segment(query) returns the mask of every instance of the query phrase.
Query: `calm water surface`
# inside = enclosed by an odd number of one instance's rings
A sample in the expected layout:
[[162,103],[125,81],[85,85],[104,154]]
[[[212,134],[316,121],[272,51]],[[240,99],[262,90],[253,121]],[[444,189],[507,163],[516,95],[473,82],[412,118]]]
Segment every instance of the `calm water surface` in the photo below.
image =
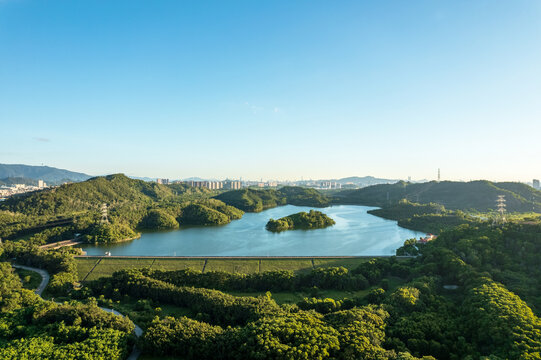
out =
[[287,231],[280,233],[272,233],[265,230],[265,226],[270,217],[275,219],[301,211],[308,211],[313,208],[288,205],[256,213],[247,213],[240,219],[223,226],[205,227],[190,227],[168,232],[143,233],[140,239],[129,242],[112,245],[94,246],[83,246],[88,255],[102,255],[108,250],[114,255],[147,256],[318,256],[363,255],[393,255],[406,239],[420,236],[425,234],[399,227],[396,221],[387,220],[366,213],[374,207],[342,205],[319,209],[335,220],[336,225],[325,229]]

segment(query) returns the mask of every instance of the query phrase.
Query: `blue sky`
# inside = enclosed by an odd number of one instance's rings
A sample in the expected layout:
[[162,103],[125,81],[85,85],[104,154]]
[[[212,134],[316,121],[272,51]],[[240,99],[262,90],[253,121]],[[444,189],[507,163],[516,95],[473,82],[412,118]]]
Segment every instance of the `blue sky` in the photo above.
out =
[[176,178],[195,176],[263,179],[328,178],[363,175],[393,178],[435,179],[438,167],[444,179],[530,180],[541,177],[541,6],[540,0],[402,1],[112,1],[0,0],[0,163],[44,164],[92,174],[123,172],[130,175]]

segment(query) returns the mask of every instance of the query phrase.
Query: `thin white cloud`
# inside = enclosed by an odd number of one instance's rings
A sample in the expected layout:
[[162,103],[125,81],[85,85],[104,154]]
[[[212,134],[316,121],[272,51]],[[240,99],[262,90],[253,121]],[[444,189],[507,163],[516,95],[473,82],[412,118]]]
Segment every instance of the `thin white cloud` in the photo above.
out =
[[[52,139],[41,137],[34,137],[33,140],[40,142],[50,142],[51,140]],[[1,1],[3,0],[0,0]]]

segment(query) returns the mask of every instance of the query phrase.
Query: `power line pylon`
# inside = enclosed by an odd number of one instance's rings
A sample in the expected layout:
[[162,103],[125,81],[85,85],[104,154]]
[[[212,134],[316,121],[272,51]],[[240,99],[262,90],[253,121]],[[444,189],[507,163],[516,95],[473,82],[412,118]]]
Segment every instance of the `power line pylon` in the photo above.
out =
[[107,204],[105,203],[103,203],[101,207],[101,216],[100,223],[102,224],[109,223],[108,216],[108,211]]
[[505,195],[498,195],[498,197],[496,201],[496,205],[498,214],[499,214],[495,222],[500,224],[504,224],[506,221],[506,216],[505,218],[506,210],[506,204]]

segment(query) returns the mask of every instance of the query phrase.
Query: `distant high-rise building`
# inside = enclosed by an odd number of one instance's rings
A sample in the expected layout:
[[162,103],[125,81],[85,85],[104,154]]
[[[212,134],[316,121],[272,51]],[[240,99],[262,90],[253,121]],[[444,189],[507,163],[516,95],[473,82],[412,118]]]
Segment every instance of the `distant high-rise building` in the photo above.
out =
[[39,181],[38,179],[38,188],[40,188],[41,189],[46,187],[47,186],[45,182],[44,181],[40,179]]
[[541,190],[540,181],[539,179],[533,179],[533,187],[538,190]]
[[169,179],[157,179],[157,183],[160,184],[169,184]]
[[[182,181],[181,183],[191,186],[201,188],[206,188],[212,190],[217,190],[225,188],[226,189],[230,189],[227,181],[226,182],[220,181]],[[240,182],[233,182],[235,183],[239,183],[240,185]],[[231,189],[237,189],[236,188],[236,187],[232,188]]]
[[223,187],[223,182],[219,181],[210,181],[208,182],[207,183],[207,187],[212,190],[216,190],[224,188]]
[[224,190],[225,189],[232,190],[236,190],[241,189],[241,181],[233,180],[226,180],[223,185]]

